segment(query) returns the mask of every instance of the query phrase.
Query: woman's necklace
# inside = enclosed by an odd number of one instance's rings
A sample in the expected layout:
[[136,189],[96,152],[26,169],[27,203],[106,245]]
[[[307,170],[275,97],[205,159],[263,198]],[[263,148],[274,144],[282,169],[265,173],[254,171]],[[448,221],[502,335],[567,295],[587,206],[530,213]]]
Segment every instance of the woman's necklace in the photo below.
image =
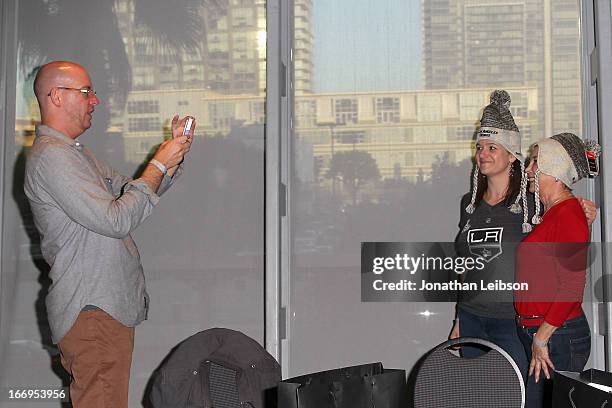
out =
[[570,193],[568,193],[556,199],[545,208],[544,214],[553,207],[560,202],[573,197],[574,196]]

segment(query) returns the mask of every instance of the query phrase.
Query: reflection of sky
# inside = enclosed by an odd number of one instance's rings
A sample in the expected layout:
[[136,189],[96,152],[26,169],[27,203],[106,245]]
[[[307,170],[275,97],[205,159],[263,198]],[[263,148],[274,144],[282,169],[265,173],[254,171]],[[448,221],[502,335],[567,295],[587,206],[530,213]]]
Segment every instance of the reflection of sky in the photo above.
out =
[[313,2],[312,28],[314,37],[314,92],[324,92],[406,90],[421,89],[421,0],[318,0]]

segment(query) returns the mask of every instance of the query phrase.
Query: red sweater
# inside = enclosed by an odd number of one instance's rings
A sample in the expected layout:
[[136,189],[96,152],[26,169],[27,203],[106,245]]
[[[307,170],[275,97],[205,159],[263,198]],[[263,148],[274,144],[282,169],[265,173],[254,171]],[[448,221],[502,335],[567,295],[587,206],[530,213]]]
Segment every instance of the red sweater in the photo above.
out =
[[[558,328],[566,320],[576,318],[583,314],[581,306],[585,282],[585,273],[587,257],[586,244],[589,239],[589,230],[585,216],[578,200],[573,198],[559,203],[546,212],[541,223],[522,241],[517,250],[516,282],[529,284],[528,291],[515,291],[515,308],[519,316],[543,316],[545,321]],[[533,325],[540,325],[541,320],[533,320]],[[526,320],[523,324],[530,325],[530,321]]]

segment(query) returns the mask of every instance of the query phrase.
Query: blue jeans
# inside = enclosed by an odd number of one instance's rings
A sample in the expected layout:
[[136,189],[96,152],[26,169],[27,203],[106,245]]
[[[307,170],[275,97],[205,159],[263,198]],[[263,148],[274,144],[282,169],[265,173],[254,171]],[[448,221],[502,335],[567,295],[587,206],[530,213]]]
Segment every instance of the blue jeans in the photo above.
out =
[[[458,313],[460,333],[461,337],[473,337],[487,340],[499,346],[513,358],[525,380],[528,367],[528,362],[524,347],[518,336],[515,319],[507,319],[487,317],[482,317],[459,308]],[[487,351],[479,348],[466,346],[461,348],[461,356],[468,358],[475,358],[485,353]]]
[[[582,372],[590,355],[591,341],[590,329],[586,317],[583,315],[577,318],[565,321],[563,325],[554,332],[548,343],[549,356],[557,371],[565,371]],[[528,395],[533,395],[534,399],[528,399],[525,408],[533,408],[550,407],[552,395],[552,381],[546,379],[541,372],[540,380],[536,385],[534,376],[529,377],[527,384]],[[519,327],[519,337],[525,348],[529,362],[531,359],[531,350],[533,338],[538,329],[538,325],[533,327]]]

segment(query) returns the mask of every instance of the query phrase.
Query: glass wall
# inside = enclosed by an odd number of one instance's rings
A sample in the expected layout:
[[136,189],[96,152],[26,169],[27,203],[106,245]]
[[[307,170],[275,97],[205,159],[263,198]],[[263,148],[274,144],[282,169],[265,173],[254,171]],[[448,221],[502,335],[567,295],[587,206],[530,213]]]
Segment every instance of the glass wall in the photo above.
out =
[[[481,0],[294,0],[294,47],[295,133],[291,139],[291,268],[282,297],[288,318],[282,370],[287,376],[368,361],[382,361],[386,366],[409,369],[424,352],[447,337],[455,309],[451,303],[362,303],[360,299],[360,243],[366,241],[452,241],[457,233],[460,197],[469,190],[475,128],[492,89],[505,88],[512,96],[512,111],[527,147],[533,139],[563,131],[582,132],[579,0],[520,0],[504,3]],[[137,328],[129,406],[140,407],[152,372],[177,342],[198,331],[219,326],[237,329],[263,342],[264,142],[266,75],[266,6],[264,0],[123,0],[91,2],[60,0],[21,0],[19,4],[15,133],[6,141],[10,160],[5,165],[4,233],[1,282],[0,387],[59,385],[67,380],[49,333],[43,299],[51,283],[22,187],[24,163],[39,117],[31,88],[36,67],[52,59],[71,59],[87,67],[102,103],[96,109],[92,128],[79,139],[102,159],[127,175],[136,175],[152,150],[168,135],[169,120],[174,113],[197,116],[196,138],[182,178],[162,199],[151,217],[135,232],[152,301],[149,319]]]
[[264,184],[264,109],[266,86],[266,5],[264,0],[191,1],[139,0],[94,1],[19,0],[15,138],[8,141],[10,162],[6,164],[5,232],[2,283],[3,360],[0,369],[0,387],[56,386],[68,380],[60,366],[57,348],[51,342],[44,302],[49,287],[48,266],[41,257],[38,237],[23,191],[24,159],[34,139],[34,129],[40,118],[31,86],[38,66],[51,60],[68,59],[87,67],[101,103],[95,110],[92,128],[78,139],[100,158],[127,176],[137,175],[157,145],[169,136],[169,121],[175,113],[197,117],[195,142],[185,162],[185,173],[162,198],[152,215],[133,235],[140,251],[151,302],[148,319],[137,328],[131,380],[130,406],[142,406],[146,385],[153,371],[176,344],[196,332],[217,326],[240,330],[263,344],[264,330],[263,244]]
[[523,137],[524,150],[535,139],[564,131],[582,134],[580,5],[578,0],[521,0],[510,2],[493,2],[486,0],[335,1],[295,0],[295,135],[292,148],[292,268],[285,302],[288,308],[288,375],[372,361],[382,361],[386,366],[410,369],[428,349],[448,338],[454,316],[453,303],[363,303],[360,299],[360,244],[365,241],[452,242],[458,230],[461,196],[469,191],[476,127],[493,89],[507,89],[512,99],[511,111]]

